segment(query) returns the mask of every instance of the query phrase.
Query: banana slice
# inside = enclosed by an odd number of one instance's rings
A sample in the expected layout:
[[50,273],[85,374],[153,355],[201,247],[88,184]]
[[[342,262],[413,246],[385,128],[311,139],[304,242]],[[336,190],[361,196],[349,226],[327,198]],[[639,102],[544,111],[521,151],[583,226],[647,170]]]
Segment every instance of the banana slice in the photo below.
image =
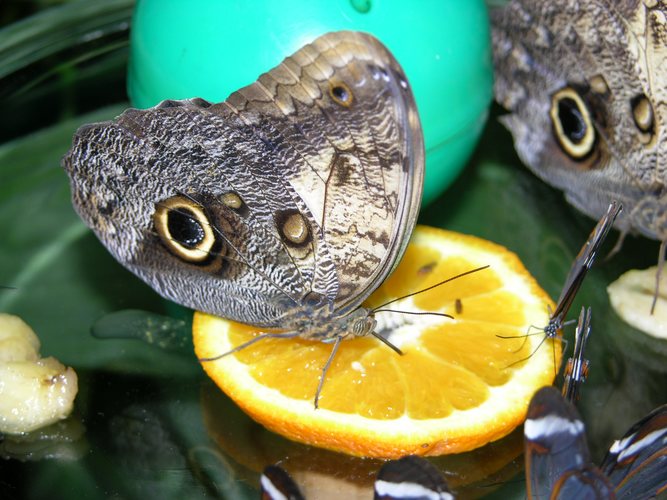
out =
[[65,418],[71,413],[78,388],[77,375],[73,369],[65,366],[53,357],[39,358],[40,341],[31,328],[17,316],[0,313],[0,433],[17,434],[31,431]]
[[664,272],[662,276],[654,312],[650,313],[654,297],[657,265],[644,270],[632,270],[625,273],[607,287],[607,290],[611,304],[617,314],[628,324],[656,338],[667,339],[667,279]]

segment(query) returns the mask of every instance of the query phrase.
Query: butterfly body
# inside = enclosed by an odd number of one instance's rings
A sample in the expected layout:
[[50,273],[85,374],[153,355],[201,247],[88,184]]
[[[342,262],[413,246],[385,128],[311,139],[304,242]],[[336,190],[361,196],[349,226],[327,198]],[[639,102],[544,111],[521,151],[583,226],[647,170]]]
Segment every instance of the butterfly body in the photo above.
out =
[[564,398],[574,404],[579,400],[581,386],[586,379],[589,367],[589,362],[585,355],[585,350],[591,327],[591,308],[582,307],[575,332],[575,340],[572,357],[568,359],[564,372],[564,380],[562,390],[562,394]]
[[512,113],[501,120],[513,134],[517,152],[525,164],[542,179],[563,190],[569,202],[591,217],[600,218],[611,200],[617,200],[625,207],[615,224],[624,232],[633,231],[661,241],[667,240],[667,171],[664,166],[667,155],[667,64],[667,7],[664,3],[635,0],[616,2],[611,0],[550,2],[545,0],[512,0],[504,7],[493,12],[494,63],[496,70],[495,94],[498,101]]
[[368,334],[375,321],[359,304],[384,280],[402,255],[416,221],[423,179],[424,157],[422,133],[414,99],[402,69],[386,48],[372,36],[351,31],[326,34],[284,60],[280,65],[217,105],[200,99],[167,101],[147,110],[129,109],[114,121],[84,126],[75,134],[74,145],[62,163],[70,177],[74,207],[115,258],[167,298],[193,308],[263,328],[281,328],[307,338],[329,340],[339,336]]

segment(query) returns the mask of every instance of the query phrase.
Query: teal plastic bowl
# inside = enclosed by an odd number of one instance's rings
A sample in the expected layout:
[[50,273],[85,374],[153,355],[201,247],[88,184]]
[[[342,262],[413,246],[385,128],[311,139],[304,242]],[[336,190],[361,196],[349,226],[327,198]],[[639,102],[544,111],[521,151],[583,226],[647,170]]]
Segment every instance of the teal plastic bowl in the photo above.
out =
[[191,0],[138,0],[134,14],[131,35],[131,59],[128,78],[128,89],[133,105],[140,108],[150,107],[165,99],[200,97],[215,102],[224,100],[231,92],[255,81],[260,74],[274,67],[286,57],[321,34],[344,29],[369,32],[381,40],[391,50],[402,66],[413,88],[423,125],[427,160],[423,204],[432,201],[449,185],[461,170],[472,152],[483,127],[492,95],[492,71],[488,17],[484,0],[423,0],[416,2],[392,0]]

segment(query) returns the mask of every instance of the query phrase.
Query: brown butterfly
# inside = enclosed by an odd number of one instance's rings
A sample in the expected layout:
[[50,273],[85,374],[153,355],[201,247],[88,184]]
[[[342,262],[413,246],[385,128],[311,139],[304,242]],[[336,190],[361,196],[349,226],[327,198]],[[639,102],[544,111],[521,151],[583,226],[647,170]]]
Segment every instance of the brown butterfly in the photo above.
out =
[[611,199],[619,200],[625,210],[615,223],[623,235],[631,231],[661,241],[659,261],[663,265],[667,240],[667,33],[667,6],[661,1],[624,0],[554,1],[546,0],[512,0],[503,7],[492,10],[494,63],[496,72],[495,93],[497,100],[512,113],[501,119],[514,136],[516,149],[523,162],[542,179],[564,191],[568,201],[593,218],[601,217]]

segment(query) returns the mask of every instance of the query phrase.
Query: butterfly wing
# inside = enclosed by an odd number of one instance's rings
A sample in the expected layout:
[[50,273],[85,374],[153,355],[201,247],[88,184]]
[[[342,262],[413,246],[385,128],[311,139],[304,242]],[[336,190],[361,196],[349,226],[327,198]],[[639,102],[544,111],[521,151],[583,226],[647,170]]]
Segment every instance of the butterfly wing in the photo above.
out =
[[561,327],[578,291],[581,286],[588,271],[591,268],[600,249],[615,221],[622,209],[621,206],[615,199],[608,206],[605,214],[600,219],[579,252],[571,266],[561,293],[557,302],[556,308],[552,314],[552,319]]
[[[324,35],[289,58],[272,71],[260,77],[256,83],[231,95],[224,105],[246,120],[252,120],[254,116],[274,116],[278,136],[297,134],[298,140],[293,141],[295,157],[307,159],[307,164],[290,180],[295,190],[308,205],[330,251],[338,276],[337,308],[355,308],[379,285],[395,266],[406,247],[415,224],[422,192],[424,161],[423,138],[415,102],[407,80],[399,64],[382,44],[370,35],[350,31]],[[276,96],[267,101],[266,95]]]
[[530,403],[526,420],[524,424],[524,436],[526,471],[526,485],[528,498],[548,498],[552,490],[561,476],[568,470],[579,469],[590,462],[590,454],[586,441],[584,424],[574,406],[564,400],[559,392],[554,387],[544,387],[535,393]]
[[75,136],[73,146],[62,162],[70,177],[75,208],[108,249],[122,263],[165,297],[187,306],[258,326],[291,328],[306,316],[326,320],[333,314],[355,308],[379,285],[399,259],[415,224],[423,179],[424,157],[422,133],[412,92],[399,65],[385,47],[370,35],[351,32],[327,33],[291,56],[252,84],[232,94],[224,103],[212,104],[202,100],[166,101],[148,110],[129,110],[114,121],[82,127]]
[[441,472],[430,462],[418,456],[410,455],[397,460],[389,461],[383,465],[379,472],[374,485],[374,500],[450,500],[454,498]]
[[607,477],[596,466],[589,464],[580,468],[568,470],[561,475],[555,483],[550,496],[551,500],[567,500],[571,499],[588,500],[609,500],[615,498],[614,490]]
[[667,404],[654,410],[630,428],[628,432],[620,439],[614,442],[601,464],[601,468],[615,487],[618,498],[651,498],[667,491]]
[[638,0],[619,2],[604,0],[551,2],[547,0],[512,0],[506,6],[492,12],[496,99],[512,113],[502,119],[513,135],[516,148],[523,162],[544,180],[565,191],[568,201],[590,216],[599,219],[612,199],[620,200],[625,210],[616,223],[622,229],[635,228],[651,238],[664,239],[667,235],[667,226],[659,210],[667,201],[660,198],[665,186],[666,129],[662,127],[667,90],[663,83],[667,75],[667,34],[664,29],[665,7],[662,2],[649,3]]
[[296,484],[286,471],[280,467],[275,465],[270,465],[265,468],[260,478],[260,494],[262,500],[303,500],[304,498],[300,490]]

